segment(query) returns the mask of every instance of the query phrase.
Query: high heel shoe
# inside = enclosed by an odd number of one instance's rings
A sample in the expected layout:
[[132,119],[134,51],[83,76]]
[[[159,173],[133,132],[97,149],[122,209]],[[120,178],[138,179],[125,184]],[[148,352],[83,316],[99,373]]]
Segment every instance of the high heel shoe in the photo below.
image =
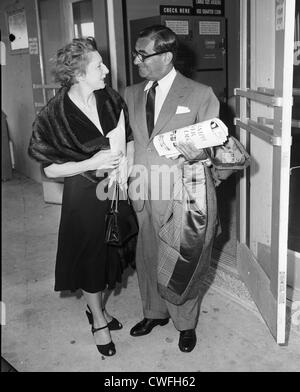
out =
[[[100,353],[105,356],[112,356],[116,354],[116,350],[113,341],[111,341],[107,344],[103,345],[96,345],[97,348],[99,352]],[[106,328],[108,328],[107,324],[106,326],[98,328],[94,328],[92,325],[92,330],[91,330],[93,335],[97,332]]]
[[[123,326],[117,319],[113,317],[112,319],[107,325],[110,331],[117,330],[119,330],[123,328]],[[86,310],[86,315],[88,319],[90,325],[93,325],[93,316],[91,311],[88,305],[87,306],[88,310]],[[105,308],[101,310],[104,312]]]

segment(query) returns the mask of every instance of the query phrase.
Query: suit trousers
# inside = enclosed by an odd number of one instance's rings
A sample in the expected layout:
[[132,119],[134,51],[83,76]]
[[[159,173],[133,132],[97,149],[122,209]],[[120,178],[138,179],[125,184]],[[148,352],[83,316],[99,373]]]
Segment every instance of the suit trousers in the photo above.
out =
[[136,253],[136,265],[139,285],[143,308],[144,318],[161,319],[170,317],[174,324],[175,328],[179,331],[196,328],[199,313],[199,296],[195,298],[188,300],[182,305],[175,305],[164,299],[159,294],[157,286],[157,253],[159,241],[158,237],[158,233],[161,225],[159,216],[155,207],[156,202],[145,200],[145,204],[143,210],[137,213],[139,224],[139,234]]

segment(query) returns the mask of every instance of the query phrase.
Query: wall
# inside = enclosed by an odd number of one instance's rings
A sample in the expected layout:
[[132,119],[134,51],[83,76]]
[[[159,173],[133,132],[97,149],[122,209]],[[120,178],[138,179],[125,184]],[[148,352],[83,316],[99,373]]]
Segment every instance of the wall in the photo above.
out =
[[[35,117],[33,102],[33,98],[31,72],[31,61],[29,53],[19,54],[12,54],[7,50],[6,55],[6,65],[1,67],[2,73],[2,109],[7,116],[10,137],[13,141],[16,170],[25,175],[40,182],[40,170],[38,165],[27,156],[27,149],[32,129],[32,123]],[[2,0],[0,4],[0,23],[2,35],[2,40],[7,48],[9,48],[8,34],[5,11],[7,6],[13,5],[17,1],[9,0]],[[18,4],[24,4],[26,13],[27,21],[35,17],[34,6],[34,0],[18,1]]]
[[51,60],[55,55],[58,48],[63,46],[63,35],[62,33],[60,17],[56,16],[60,14],[60,0],[40,0],[39,3],[40,14],[41,36],[42,42],[43,58],[45,73],[45,81],[47,84],[53,82],[51,72]]

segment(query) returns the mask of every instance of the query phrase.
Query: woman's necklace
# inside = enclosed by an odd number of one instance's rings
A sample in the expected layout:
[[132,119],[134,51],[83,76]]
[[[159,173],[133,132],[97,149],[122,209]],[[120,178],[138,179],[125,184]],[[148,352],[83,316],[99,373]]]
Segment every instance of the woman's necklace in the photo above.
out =
[[91,112],[95,111],[95,109],[97,109],[94,93],[90,99],[90,104],[83,102],[82,99],[75,94],[70,93],[69,96],[75,104],[84,110],[84,111]]
[[69,93],[69,97],[78,108],[92,121],[102,134],[104,134],[100,123],[98,113],[96,101],[96,99],[94,95],[94,93],[90,99],[90,104],[87,104],[82,101],[82,99],[75,94]]

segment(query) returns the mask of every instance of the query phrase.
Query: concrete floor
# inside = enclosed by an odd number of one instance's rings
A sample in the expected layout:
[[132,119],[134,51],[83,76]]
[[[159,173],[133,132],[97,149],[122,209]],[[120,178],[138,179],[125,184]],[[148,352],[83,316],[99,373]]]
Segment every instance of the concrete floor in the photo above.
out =
[[85,305],[83,297],[53,292],[54,266],[60,210],[60,205],[44,204],[41,185],[19,175],[15,175],[13,180],[2,183],[2,300],[6,307],[6,325],[2,326],[2,355],[18,372],[164,372],[210,372],[214,371],[229,372],[272,372],[300,372],[300,336],[299,329],[289,331],[288,344],[281,347],[277,345],[258,313],[250,307],[244,306],[229,292],[223,291],[214,284],[210,286],[203,300],[197,331],[198,343],[193,352],[188,354],[181,353],[178,348],[178,334],[171,322],[166,327],[156,327],[149,336],[134,338],[129,335],[129,330],[142,316],[136,273],[128,270],[122,286],[109,296],[107,309],[125,324],[123,330],[111,332],[118,352],[114,357],[108,358],[102,357],[95,348],[84,311]]

